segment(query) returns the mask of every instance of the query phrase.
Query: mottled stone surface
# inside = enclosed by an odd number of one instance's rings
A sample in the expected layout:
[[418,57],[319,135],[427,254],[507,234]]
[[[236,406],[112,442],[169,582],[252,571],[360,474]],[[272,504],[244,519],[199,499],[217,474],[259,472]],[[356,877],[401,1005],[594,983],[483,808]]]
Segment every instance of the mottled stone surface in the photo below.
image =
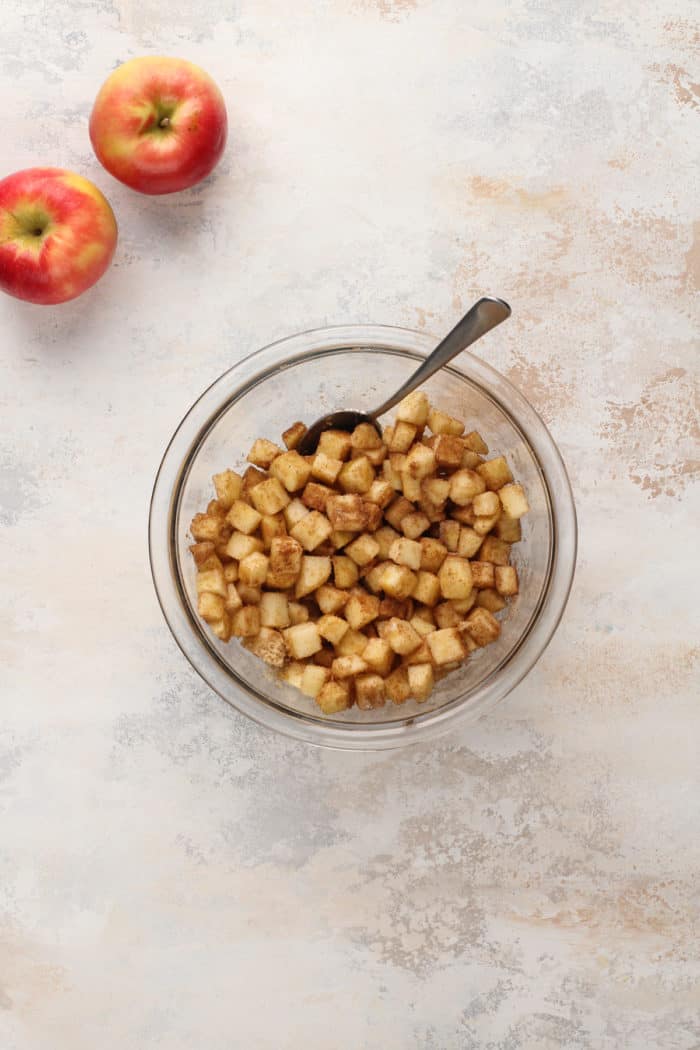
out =
[[[94,178],[116,207],[121,236],[114,268],[91,294],[58,310],[0,301],[0,535],[3,583],[0,616],[0,1046],[5,1050],[375,1050],[695,1050],[700,1044],[700,827],[697,576],[697,372],[699,45],[689,3],[421,0],[70,0],[3,0],[0,44],[3,173],[42,162],[64,165]],[[148,499],[158,460],[176,422],[196,395],[236,358],[286,333],[323,324],[374,320],[443,332],[482,290],[509,298],[515,314],[487,350],[544,415],[570,466],[580,514],[582,553],[565,622],[536,670],[493,715],[436,746],[377,756],[321,752],[275,738],[228,710],[193,674],[168,634],[152,591],[145,548]],[[175,199],[143,199],[112,181],[92,156],[85,126],[96,87],[118,62],[144,52],[182,54],[210,69],[226,93],[232,125],[230,148],[215,178]]]

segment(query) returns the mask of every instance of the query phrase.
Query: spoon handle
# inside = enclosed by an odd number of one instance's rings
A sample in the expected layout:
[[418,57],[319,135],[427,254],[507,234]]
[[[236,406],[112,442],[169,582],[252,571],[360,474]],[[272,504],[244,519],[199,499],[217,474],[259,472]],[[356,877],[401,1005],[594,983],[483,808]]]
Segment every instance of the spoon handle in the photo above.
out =
[[399,390],[370,414],[375,419],[391,409],[407,395],[420,386],[437,371],[446,365],[456,356],[510,316],[511,312],[510,306],[502,300],[494,297],[486,297],[479,299],[402,386]]

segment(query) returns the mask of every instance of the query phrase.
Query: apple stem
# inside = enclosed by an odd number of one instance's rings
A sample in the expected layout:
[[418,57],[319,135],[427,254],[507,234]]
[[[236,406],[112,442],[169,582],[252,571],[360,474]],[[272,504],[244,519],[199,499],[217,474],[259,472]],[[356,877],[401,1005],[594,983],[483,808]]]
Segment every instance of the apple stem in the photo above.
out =
[[170,118],[166,116],[164,116],[159,122],[159,127],[164,128],[168,127],[170,123]]

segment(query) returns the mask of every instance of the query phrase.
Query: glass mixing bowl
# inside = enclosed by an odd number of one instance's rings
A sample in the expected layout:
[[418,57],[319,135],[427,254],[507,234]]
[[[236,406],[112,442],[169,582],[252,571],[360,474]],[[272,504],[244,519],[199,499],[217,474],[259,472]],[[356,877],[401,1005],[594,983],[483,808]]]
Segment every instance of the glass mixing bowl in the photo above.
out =
[[154,485],[149,522],[149,545],[153,579],[163,614],[182,652],[209,686],[231,705],[263,725],[311,743],[346,749],[387,749],[430,738],[464,722],[476,720],[510,692],[531,669],[548,644],[564,612],[574,573],[577,537],[574,502],[564,463],[545,425],[526,399],[498,372],[467,352],[424,384],[425,391],[436,406],[481,431],[493,454],[504,454],[527,493],[531,510],[523,520],[523,541],[514,547],[513,561],[519,572],[520,592],[500,615],[503,633],[496,643],[472,653],[467,663],[440,681],[428,701],[365,711],[356,709],[324,717],[314,702],[277,678],[272,670],[234,640],[222,644],[197,617],[194,563],[188,550],[190,519],[213,498],[212,475],[227,467],[240,468],[253,441],[260,436],[279,442],[281,433],[297,419],[310,423],[323,414],[339,408],[370,409],[399,387],[437,342],[424,333],[394,327],[357,325],[316,330],[283,339],[247,357],[214,382],[187,412],[167,448]]

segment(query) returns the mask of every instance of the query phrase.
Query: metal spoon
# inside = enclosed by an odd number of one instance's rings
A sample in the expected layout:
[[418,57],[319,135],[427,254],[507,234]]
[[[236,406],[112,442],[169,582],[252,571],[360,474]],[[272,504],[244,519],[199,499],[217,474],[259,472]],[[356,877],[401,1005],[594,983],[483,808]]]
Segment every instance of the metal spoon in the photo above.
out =
[[304,456],[315,452],[322,432],[330,430],[352,431],[358,424],[369,422],[381,434],[381,428],[376,419],[389,410],[460,353],[510,316],[512,310],[505,301],[491,296],[479,299],[411,376],[391,397],[370,413],[348,410],[341,410],[326,415],[317,420],[307,431],[297,447],[297,451]]

